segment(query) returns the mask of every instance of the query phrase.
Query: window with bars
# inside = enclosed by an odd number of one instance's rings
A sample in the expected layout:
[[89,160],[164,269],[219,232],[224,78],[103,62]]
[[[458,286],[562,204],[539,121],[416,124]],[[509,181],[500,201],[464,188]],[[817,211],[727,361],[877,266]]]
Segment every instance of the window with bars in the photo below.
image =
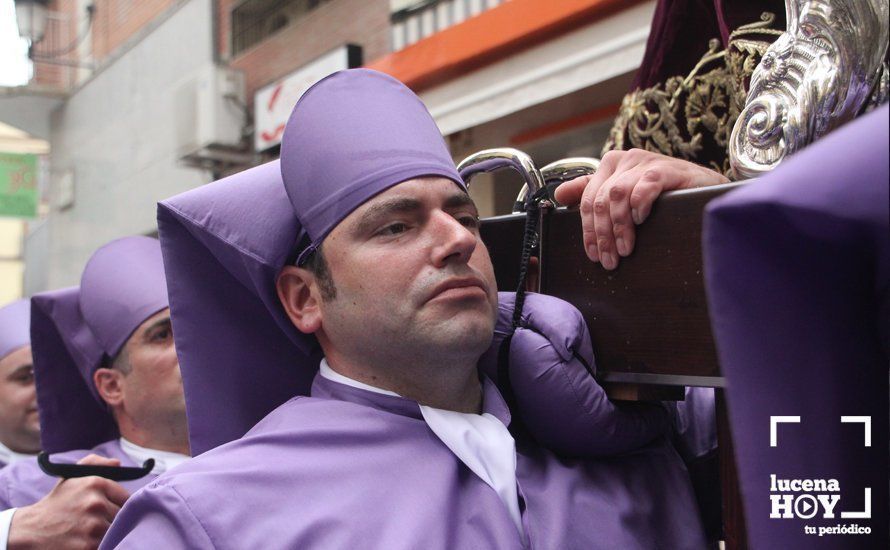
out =
[[391,24],[391,43],[393,51],[398,51],[416,42],[490,9],[494,8],[509,0],[390,0]]
[[231,54],[235,56],[271,36],[284,27],[306,15],[314,9],[331,0],[245,0],[233,8],[231,16]]

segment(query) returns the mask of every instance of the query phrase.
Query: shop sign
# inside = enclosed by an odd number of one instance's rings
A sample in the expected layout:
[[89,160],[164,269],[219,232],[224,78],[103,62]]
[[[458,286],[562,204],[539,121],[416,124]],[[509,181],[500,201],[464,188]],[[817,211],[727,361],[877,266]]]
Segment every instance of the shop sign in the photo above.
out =
[[38,201],[38,156],[33,154],[26,154],[4,153],[0,152],[0,216],[30,218],[36,217]]
[[260,89],[255,95],[254,101],[255,123],[255,148],[259,153],[280,144],[285,125],[296,103],[305,91],[318,81],[336,71],[360,66],[362,62],[361,47],[353,45],[345,45],[320,57],[281,79]]

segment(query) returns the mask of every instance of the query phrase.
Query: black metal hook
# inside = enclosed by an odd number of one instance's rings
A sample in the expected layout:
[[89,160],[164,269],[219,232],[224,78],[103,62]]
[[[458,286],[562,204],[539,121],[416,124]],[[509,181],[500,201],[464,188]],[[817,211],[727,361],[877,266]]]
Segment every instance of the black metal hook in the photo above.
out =
[[48,475],[65,479],[93,476],[102,477],[114,481],[129,481],[139,479],[149,474],[155,466],[155,460],[151,458],[147,459],[141,467],[123,467],[58,463],[51,462],[48,453],[42,452],[37,456],[38,464],[42,471]]

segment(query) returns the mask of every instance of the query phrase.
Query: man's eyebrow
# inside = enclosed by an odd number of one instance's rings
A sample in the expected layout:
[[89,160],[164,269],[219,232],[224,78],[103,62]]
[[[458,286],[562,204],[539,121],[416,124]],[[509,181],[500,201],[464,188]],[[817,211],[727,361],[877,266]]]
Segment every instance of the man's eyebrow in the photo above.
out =
[[470,206],[476,209],[475,203],[469,195],[465,193],[458,193],[453,195],[452,195],[445,200],[443,204],[443,208],[448,208],[452,209],[461,207]]
[[415,199],[409,198],[394,198],[371,205],[365,212],[363,212],[354,227],[354,233],[359,234],[363,234],[373,230],[380,219],[392,214],[399,213],[406,213],[418,211],[422,208],[421,202]]

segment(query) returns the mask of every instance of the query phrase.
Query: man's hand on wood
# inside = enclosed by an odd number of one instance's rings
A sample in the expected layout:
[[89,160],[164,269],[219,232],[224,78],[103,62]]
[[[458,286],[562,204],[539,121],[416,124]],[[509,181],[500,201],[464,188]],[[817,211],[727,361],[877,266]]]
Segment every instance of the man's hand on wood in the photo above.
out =
[[635,244],[635,225],[641,224],[648,216],[654,202],[662,192],[680,189],[709,186],[729,182],[727,178],[721,174],[690,162],[638,149],[627,151],[609,151],[603,158],[596,174],[577,178],[560,185],[554,196],[559,203],[568,206],[580,205],[584,249],[591,260],[602,264],[604,268],[611,270],[617,268],[620,257],[626,257],[632,252]]

